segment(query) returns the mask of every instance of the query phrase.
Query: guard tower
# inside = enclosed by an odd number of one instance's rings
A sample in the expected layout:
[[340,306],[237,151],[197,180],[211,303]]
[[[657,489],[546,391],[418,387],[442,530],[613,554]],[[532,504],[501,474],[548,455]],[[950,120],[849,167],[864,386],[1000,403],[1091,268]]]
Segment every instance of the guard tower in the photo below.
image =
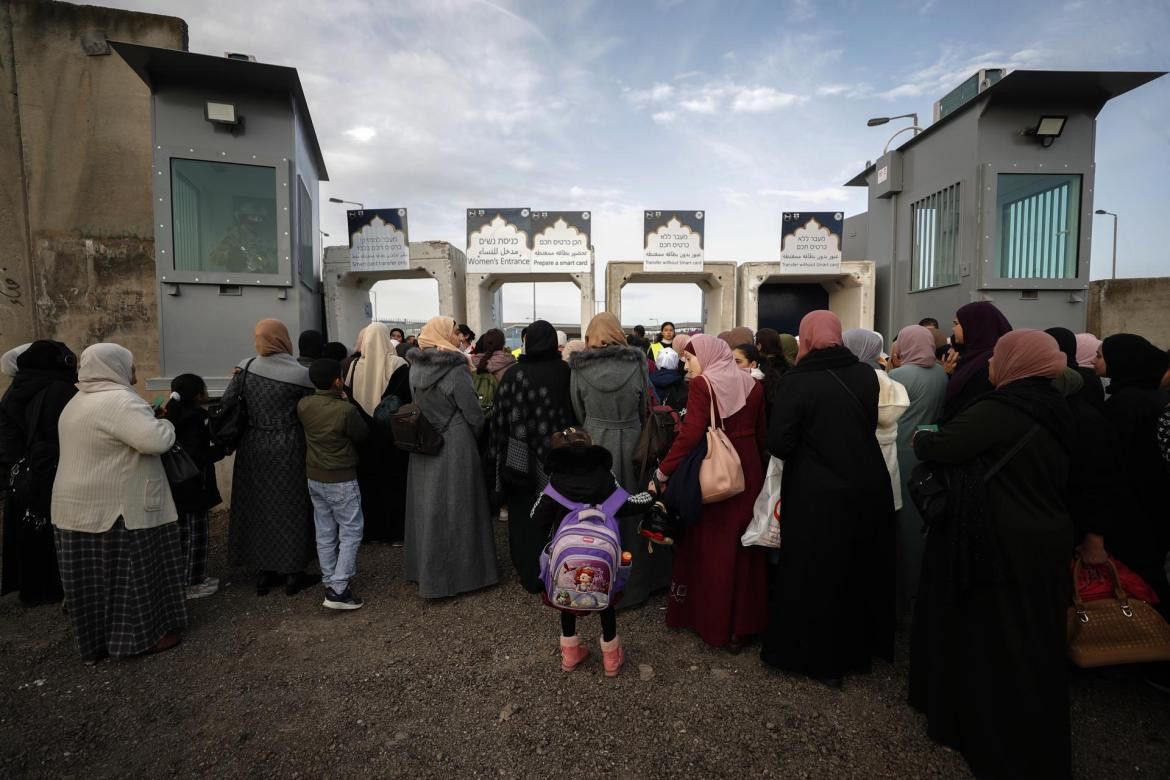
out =
[[151,90],[156,269],[158,285],[161,377],[147,379],[147,390],[165,390],[173,376],[191,371],[205,377],[212,395],[222,393],[237,361],[254,353],[252,334],[256,321],[275,317],[286,324],[294,340],[300,331],[322,327],[318,190],[328,175],[296,69],[261,63],[246,55],[213,56],[111,41],[111,45]]

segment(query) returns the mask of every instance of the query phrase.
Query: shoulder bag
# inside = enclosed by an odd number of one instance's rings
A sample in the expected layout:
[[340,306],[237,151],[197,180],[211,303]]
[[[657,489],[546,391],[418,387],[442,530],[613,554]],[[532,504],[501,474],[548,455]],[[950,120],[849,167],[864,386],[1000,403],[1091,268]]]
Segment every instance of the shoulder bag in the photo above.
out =
[[1126,664],[1170,661],[1170,627],[1150,604],[1126,595],[1112,561],[1108,561],[1107,566],[1114,585],[1112,597],[1083,602],[1078,591],[1078,586],[1082,563],[1078,558],[1073,565],[1073,604],[1067,609],[1068,657],[1077,666],[1085,668]]
[[208,421],[209,431],[213,442],[222,446],[230,452],[238,448],[248,424],[248,416],[246,396],[246,384],[250,366],[256,358],[251,358],[245,365],[242,371],[240,392],[232,403],[228,404],[221,403],[217,412]]
[[713,388],[708,380],[707,385],[710,397],[710,418],[706,436],[707,442],[707,453],[700,467],[700,487],[703,504],[716,503],[738,495],[744,491],[745,485],[741,460],[733,444],[723,429],[722,424],[716,425],[716,408]]

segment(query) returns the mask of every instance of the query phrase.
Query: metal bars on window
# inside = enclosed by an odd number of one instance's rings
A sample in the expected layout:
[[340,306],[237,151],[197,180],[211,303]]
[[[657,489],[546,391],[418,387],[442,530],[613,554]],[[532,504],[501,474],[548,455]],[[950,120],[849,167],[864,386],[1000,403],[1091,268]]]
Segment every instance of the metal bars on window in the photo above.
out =
[[916,291],[958,283],[960,240],[960,184],[956,184],[911,204],[911,228],[912,232],[911,253],[911,290]]
[[173,253],[176,270],[200,270],[202,266],[199,233],[199,190],[189,179],[180,173],[176,173],[172,180],[172,219]]
[[1001,277],[1015,279],[1058,279],[1075,278],[1077,274],[1078,215],[1080,196],[1080,176],[1057,175],[1002,174],[999,178],[999,269]]

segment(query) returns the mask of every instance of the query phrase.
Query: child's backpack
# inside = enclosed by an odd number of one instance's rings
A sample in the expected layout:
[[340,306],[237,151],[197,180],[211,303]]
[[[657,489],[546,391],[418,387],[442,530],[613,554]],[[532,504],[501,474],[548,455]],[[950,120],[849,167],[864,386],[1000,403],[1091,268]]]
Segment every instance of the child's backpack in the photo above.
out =
[[473,375],[473,383],[475,391],[478,397],[481,409],[486,415],[490,412],[494,403],[494,399],[499,386],[499,382],[493,374],[489,372],[478,372]]
[[599,506],[568,500],[549,484],[542,493],[569,510],[541,557],[541,579],[545,586],[545,598],[549,605],[565,611],[580,612],[598,612],[615,603],[615,599],[624,587],[631,566],[623,565],[620,530],[615,514],[630,496],[619,487]]

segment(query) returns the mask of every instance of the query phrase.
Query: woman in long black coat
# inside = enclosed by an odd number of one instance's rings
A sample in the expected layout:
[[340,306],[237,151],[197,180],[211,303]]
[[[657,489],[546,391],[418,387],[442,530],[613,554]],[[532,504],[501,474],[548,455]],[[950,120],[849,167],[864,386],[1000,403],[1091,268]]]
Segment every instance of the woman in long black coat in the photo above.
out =
[[942,417],[943,421],[950,420],[964,408],[978,398],[994,389],[988,377],[988,362],[998,338],[1012,329],[1011,324],[992,302],[978,301],[961,306],[956,312],[952,351],[957,354],[957,361],[943,360],[950,376]]
[[525,340],[525,350],[518,363],[507,370],[496,393],[492,414],[489,447],[496,470],[496,488],[505,495],[508,508],[508,529],[511,558],[524,588],[535,593],[542,588],[539,578],[539,556],[548,539],[548,528],[531,518],[531,510],[540,492],[547,484],[546,464],[551,448],[550,435],[575,424],[569,393],[570,369],[560,356],[555,328],[546,321],[539,320],[529,326]]
[[798,363],[782,377],[767,442],[771,454],[784,460],[781,511],[783,540],[770,601],[770,619],[761,657],[769,664],[837,685],[846,673],[869,671],[873,655],[892,659],[895,621],[895,526],[891,482],[875,434],[878,410],[878,378],[871,367],[861,364],[842,343],[840,322],[836,315],[824,310],[810,313],[801,321]]
[[1039,331],[1016,331],[999,338],[988,374],[996,389],[965,409],[937,432],[919,432],[914,439],[915,454],[924,462],[946,465],[951,511],[928,531],[912,634],[909,702],[927,715],[929,736],[960,751],[978,777],[1067,777],[1070,773],[1069,707],[1066,674],[1066,612],[1071,596],[1070,554],[1074,529],[1066,504],[1074,426],[1068,405],[1051,380],[1065,369],[1065,360],[1052,337]]

